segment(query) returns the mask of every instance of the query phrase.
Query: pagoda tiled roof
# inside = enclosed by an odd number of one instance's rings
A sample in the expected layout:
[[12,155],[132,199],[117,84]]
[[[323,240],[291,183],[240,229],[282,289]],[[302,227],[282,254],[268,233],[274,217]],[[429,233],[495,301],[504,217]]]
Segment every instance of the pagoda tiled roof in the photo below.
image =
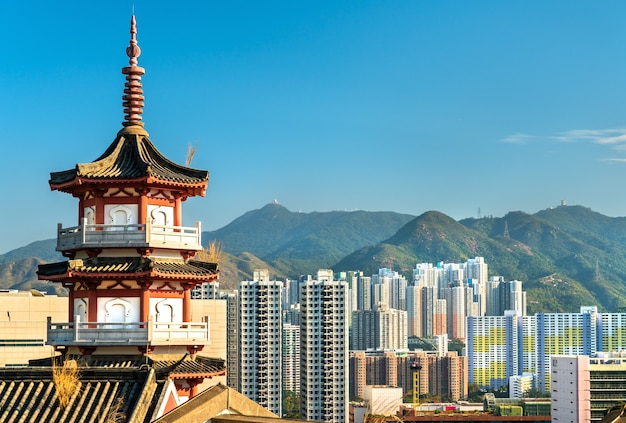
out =
[[[157,385],[153,369],[80,369],[79,382],[65,409],[60,406],[53,378],[52,367],[28,367],[26,368],[0,368],[0,421],[26,421],[42,423],[63,421],[67,423],[99,421],[102,417],[115,412],[128,417],[134,414],[134,421],[143,421],[147,412],[139,401]],[[132,421],[128,418],[122,421]],[[136,414],[143,412],[143,416]]]
[[177,379],[195,377],[211,377],[225,374],[226,367],[224,360],[199,356],[194,357],[187,355],[179,360],[155,360],[151,363],[157,373],[157,378],[161,375],[166,375],[173,379]]
[[37,273],[40,279],[46,279],[51,281],[86,278],[95,279],[130,277],[128,278],[147,277],[154,279],[183,279],[198,282],[212,281],[216,279],[218,274],[218,264],[192,260],[161,259],[146,257],[90,257],[90,258],[70,260],[63,262],[39,265]]
[[51,189],[70,193],[80,185],[128,185],[140,183],[157,187],[167,187],[187,191],[189,195],[205,195],[209,177],[208,171],[194,169],[176,164],[165,157],[150,140],[147,132],[138,126],[131,126],[123,129],[119,132],[115,140],[101,156],[94,161],[89,163],[77,164],[74,169],[52,173],[49,182]]
[[76,356],[79,381],[65,409],[60,406],[53,377],[52,359],[32,360],[36,365],[20,368],[0,367],[0,421],[65,422],[101,422],[109,414],[116,414],[120,422],[144,423],[152,421],[159,402],[163,401],[162,394],[164,387],[169,380],[189,378],[204,379],[225,374],[225,360],[199,356],[191,356],[187,354],[174,361],[171,357],[111,356]]

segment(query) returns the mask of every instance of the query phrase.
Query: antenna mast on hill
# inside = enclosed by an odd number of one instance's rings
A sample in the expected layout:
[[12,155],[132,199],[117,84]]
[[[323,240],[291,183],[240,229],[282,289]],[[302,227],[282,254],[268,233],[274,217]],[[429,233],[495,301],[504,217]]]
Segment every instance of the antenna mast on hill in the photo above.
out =
[[503,237],[506,238],[510,238],[510,236],[508,228],[508,221],[505,220],[504,230]]

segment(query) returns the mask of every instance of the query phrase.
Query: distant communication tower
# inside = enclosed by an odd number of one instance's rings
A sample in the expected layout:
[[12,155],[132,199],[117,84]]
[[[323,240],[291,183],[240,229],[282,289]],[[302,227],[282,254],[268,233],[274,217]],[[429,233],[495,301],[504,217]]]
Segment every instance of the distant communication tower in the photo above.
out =
[[481,208],[479,207],[477,211],[477,218],[480,219],[481,219]]
[[508,228],[508,221],[505,220],[504,230],[503,237],[506,238],[510,238],[510,236]]

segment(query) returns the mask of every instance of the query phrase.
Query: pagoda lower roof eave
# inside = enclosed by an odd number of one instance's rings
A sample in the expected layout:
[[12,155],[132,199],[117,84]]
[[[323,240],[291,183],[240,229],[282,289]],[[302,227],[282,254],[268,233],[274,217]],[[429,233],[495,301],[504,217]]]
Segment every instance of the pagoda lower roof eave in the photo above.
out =
[[219,371],[207,372],[193,372],[183,373],[173,372],[168,376],[173,379],[180,379],[203,378],[209,378],[223,376],[227,374],[224,369]]
[[151,186],[156,188],[177,190],[186,192],[188,196],[205,196],[208,184],[208,180],[194,184],[172,181],[148,176],[139,178],[127,179],[103,178],[92,178],[76,177],[69,181],[60,184],[50,183],[50,189],[53,190],[69,193],[85,189],[92,186],[127,186],[131,187],[146,186]]
[[87,280],[124,279],[175,280],[200,282],[211,282],[217,280],[219,272],[217,264],[197,261],[171,261],[155,260],[143,257],[109,257],[105,258],[92,258],[72,260],[61,262],[39,265],[37,273],[40,280],[47,280],[55,282],[75,282]]
[[174,275],[155,272],[143,272],[127,273],[105,272],[100,273],[82,272],[66,272],[62,274],[52,275],[38,275],[38,280],[45,280],[53,282],[78,282],[86,280],[106,280],[117,279],[131,280],[138,279],[161,280],[171,280],[192,281],[200,283],[205,282],[215,282],[218,278],[218,274],[207,276],[203,275],[185,274]]

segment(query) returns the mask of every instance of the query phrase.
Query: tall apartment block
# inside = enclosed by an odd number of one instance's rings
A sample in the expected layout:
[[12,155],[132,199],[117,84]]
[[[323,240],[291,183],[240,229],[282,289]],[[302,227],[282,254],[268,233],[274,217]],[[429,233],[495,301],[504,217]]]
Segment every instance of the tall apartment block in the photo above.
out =
[[422,337],[422,324],[421,301],[421,288],[416,286],[408,286],[406,290],[406,300],[407,322],[407,331],[409,337],[413,336]]
[[537,376],[538,389],[549,393],[552,379],[551,374],[551,355],[590,355],[597,352],[597,321],[598,315],[596,307],[581,307],[580,313],[536,313],[537,343]]
[[239,295],[237,290],[221,292],[221,297],[227,300],[227,385],[240,392],[239,379]]
[[551,358],[552,402],[551,408],[552,421],[560,423],[583,423],[591,421],[590,398],[590,368],[588,356],[561,355],[556,355]]
[[357,396],[362,398],[366,385],[385,385],[402,387],[404,395],[412,393],[414,388],[414,366],[416,362],[420,367],[418,380],[420,393],[438,395],[444,398],[456,401],[467,397],[468,389],[467,358],[459,356],[454,352],[447,353],[443,356],[430,352],[421,351],[411,352],[380,351],[355,351],[350,353],[350,393],[353,398]]
[[509,385],[509,377],[519,374],[518,367],[519,361],[518,356],[519,342],[518,333],[519,327],[516,313],[509,313],[505,316],[469,316],[468,321],[468,336],[467,340],[469,373],[470,383],[475,383],[482,387],[496,389]]
[[282,415],[282,287],[282,281],[269,281],[269,272],[265,270],[256,270],[252,281],[241,281],[239,286],[239,388],[241,393],[277,415]]
[[356,311],[352,313],[352,350],[359,350],[376,349],[399,350],[408,350],[407,320],[407,311],[401,310],[391,309],[383,305],[374,310]]
[[517,280],[511,281],[505,281],[501,276],[494,276],[486,284],[485,292],[486,298],[486,315],[490,315],[494,316],[503,315],[506,310],[513,310],[522,315],[526,315],[526,294],[522,289],[522,282]]
[[348,416],[348,382],[346,377],[348,373],[348,339],[347,308],[349,303],[347,283],[334,280],[332,270],[318,270],[317,280],[307,280],[300,291],[301,307],[300,340],[300,367],[301,371],[300,382],[301,409],[300,414],[301,418],[307,420],[344,423]]
[[282,340],[283,362],[282,374],[283,382],[283,390],[294,392],[299,394],[300,390],[300,326],[283,322],[283,336]]
[[606,347],[610,346],[611,350],[621,350],[626,348],[626,341],[619,326],[626,318],[625,313],[598,313],[596,307],[581,307],[580,313],[538,313],[533,316],[520,316],[513,311],[507,312],[507,317],[493,316],[472,317],[468,319],[468,350],[470,382],[494,389],[505,384],[509,377],[531,373],[535,375],[536,388],[548,393],[553,382],[552,371],[552,357],[561,355],[574,356],[588,356],[601,352],[600,348],[607,352]]

